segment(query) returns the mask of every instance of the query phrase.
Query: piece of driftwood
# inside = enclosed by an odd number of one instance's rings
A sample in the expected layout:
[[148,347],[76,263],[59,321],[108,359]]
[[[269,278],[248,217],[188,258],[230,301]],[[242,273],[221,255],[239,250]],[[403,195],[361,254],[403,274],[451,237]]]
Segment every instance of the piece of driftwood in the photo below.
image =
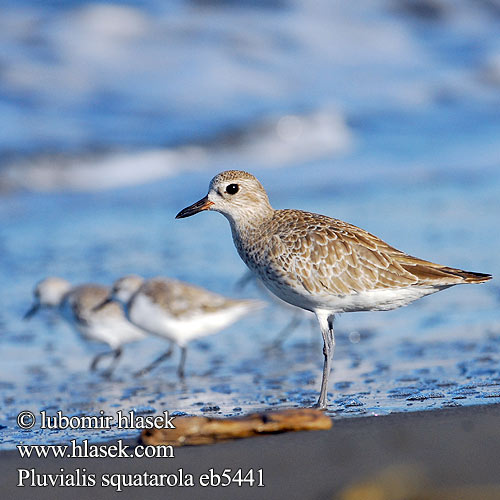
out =
[[142,431],[141,440],[145,445],[169,445],[178,446],[207,444],[234,439],[249,437],[269,433],[278,433],[292,431],[315,430],[328,430],[332,425],[332,420],[322,411],[314,409],[289,409],[285,410],[255,413],[240,417],[228,418],[191,417],[176,417],[173,423],[176,429],[147,429]]

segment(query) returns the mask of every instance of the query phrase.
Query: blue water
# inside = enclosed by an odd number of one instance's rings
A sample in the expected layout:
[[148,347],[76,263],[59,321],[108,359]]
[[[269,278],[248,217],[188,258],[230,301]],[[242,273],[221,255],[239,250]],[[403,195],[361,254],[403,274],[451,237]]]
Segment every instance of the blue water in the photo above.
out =
[[[62,322],[48,312],[27,323],[20,319],[31,303],[32,285],[47,275],[60,275],[74,282],[109,283],[122,274],[167,275],[193,282],[224,294],[266,298],[255,285],[236,292],[234,286],[245,270],[233,247],[227,222],[220,215],[207,213],[180,222],[173,219],[180,209],[205,195],[210,178],[224,168],[248,169],[262,181],[275,208],[294,207],[323,213],[357,224],[409,253],[452,266],[499,275],[500,165],[500,15],[472,2],[435,2],[439,8],[430,18],[383,0],[352,4],[273,2],[270,7],[246,2],[158,2],[148,1],[107,4],[82,2],[5,2],[0,20],[0,115],[3,125],[0,140],[0,358],[0,448],[11,448],[20,442],[57,442],[90,436],[96,441],[132,432],[20,431],[14,420],[20,410],[96,414],[102,409],[111,414],[119,409],[151,413],[165,409],[191,414],[232,415],[263,408],[310,404],[317,397],[322,361],[319,329],[306,318],[278,352],[264,350],[290,319],[290,311],[270,302],[266,310],[218,334],[194,343],[189,350],[185,385],[175,379],[176,357],[141,380],[130,375],[167,347],[154,337],[128,348],[111,381],[88,372],[89,360],[103,347],[84,343]],[[331,412],[336,418],[496,402],[500,396],[500,290],[495,280],[485,285],[456,287],[392,312],[347,314],[336,319],[338,338],[331,389]]]

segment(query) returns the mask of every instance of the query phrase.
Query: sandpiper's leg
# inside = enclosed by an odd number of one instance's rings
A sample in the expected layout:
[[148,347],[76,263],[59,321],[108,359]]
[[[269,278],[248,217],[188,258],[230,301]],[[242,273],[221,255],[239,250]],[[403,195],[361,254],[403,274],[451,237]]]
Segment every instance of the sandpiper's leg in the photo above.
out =
[[248,270],[240,277],[236,283],[235,282],[234,289],[237,291],[241,291],[255,278],[254,274],[250,271]]
[[297,312],[293,314],[291,321],[283,328],[266,350],[282,349],[284,342],[297,327],[301,321],[301,314],[298,310]]
[[172,355],[174,347],[172,341],[169,346],[168,350],[161,355],[151,363],[142,369],[134,373],[134,376],[137,377],[141,376],[149,372],[153,369],[158,365],[167,359]]
[[327,409],[327,397],[329,374],[330,376],[332,362],[335,346],[333,323],[334,316],[326,313],[316,313],[319,322],[323,337],[324,343],[323,351],[324,355],[324,360],[323,371],[320,395],[315,407],[322,409]]
[[110,377],[116,367],[117,364],[123,352],[122,348],[118,347],[111,353],[113,356],[113,360],[111,364],[108,369],[103,372],[103,376],[108,377]]
[[90,366],[90,370],[93,371],[95,371],[100,360],[105,357],[110,355],[114,354],[114,351],[105,351],[107,352],[98,353],[94,358]]
[[178,378],[183,379],[185,375],[184,370],[186,358],[186,353],[187,349],[184,345],[181,348],[181,355],[180,362],[178,368]]

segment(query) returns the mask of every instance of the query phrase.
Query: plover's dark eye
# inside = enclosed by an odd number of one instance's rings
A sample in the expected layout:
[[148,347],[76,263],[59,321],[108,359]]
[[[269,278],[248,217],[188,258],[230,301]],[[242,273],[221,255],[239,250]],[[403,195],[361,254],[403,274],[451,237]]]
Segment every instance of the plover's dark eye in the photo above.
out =
[[237,193],[239,189],[239,188],[238,184],[229,184],[226,188],[226,192],[231,195],[233,195]]

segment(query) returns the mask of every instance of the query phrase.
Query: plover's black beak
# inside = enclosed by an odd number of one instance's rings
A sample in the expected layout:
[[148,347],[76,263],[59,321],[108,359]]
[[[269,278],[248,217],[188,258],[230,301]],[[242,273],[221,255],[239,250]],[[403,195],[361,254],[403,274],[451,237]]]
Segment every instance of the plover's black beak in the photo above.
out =
[[36,314],[36,313],[40,308],[40,304],[39,302],[35,302],[29,310],[24,314],[23,319],[25,320],[29,320],[32,316]]
[[103,301],[92,308],[92,312],[96,312],[100,310],[110,303],[113,302],[113,298],[112,297],[108,297]]
[[202,199],[190,206],[182,210],[176,215],[175,219],[185,218],[196,214],[204,210],[208,210],[213,203],[209,200],[207,195]]

